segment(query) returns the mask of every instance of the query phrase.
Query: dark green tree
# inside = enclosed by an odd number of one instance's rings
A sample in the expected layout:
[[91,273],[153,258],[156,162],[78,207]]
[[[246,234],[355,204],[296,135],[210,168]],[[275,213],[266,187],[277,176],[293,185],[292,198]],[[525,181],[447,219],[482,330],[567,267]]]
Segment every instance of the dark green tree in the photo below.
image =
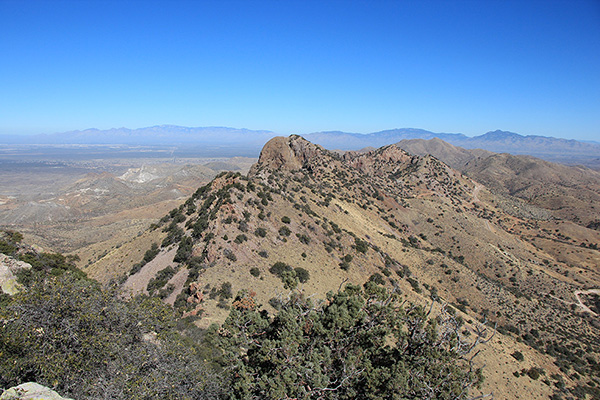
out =
[[0,304],[0,387],[8,387],[29,381],[34,381],[53,388],[61,393],[79,400],[90,399],[196,399],[220,398],[222,392],[222,380],[201,361],[201,349],[181,337],[175,330],[175,319],[172,309],[153,298],[139,297],[126,301],[119,299],[117,290],[105,290],[93,281],[82,279],[68,271],[58,277],[50,275],[32,279],[29,287]]
[[217,339],[224,353],[225,365],[232,378],[231,398],[238,399],[466,399],[470,387],[482,381],[481,371],[473,368],[468,355],[474,344],[463,341],[458,333],[459,324],[450,317],[429,318],[425,309],[417,306],[403,306],[398,295],[387,291],[373,282],[368,282],[363,289],[349,284],[342,292],[328,294],[326,301],[316,304],[296,293],[283,303],[278,313],[272,317],[260,310],[253,297],[241,291],[234,302],[229,316],[219,331]]

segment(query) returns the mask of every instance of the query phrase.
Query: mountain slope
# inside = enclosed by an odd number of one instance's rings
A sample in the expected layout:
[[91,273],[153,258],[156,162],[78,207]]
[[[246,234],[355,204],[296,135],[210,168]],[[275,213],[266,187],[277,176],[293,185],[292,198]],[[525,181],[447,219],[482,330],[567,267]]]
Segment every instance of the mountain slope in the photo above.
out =
[[[585,227],[596,226],[600,218],[600,210],[597,205],[600,201],[600,172],[583,167],[556,164],[529,156],[493,153],[477,149],[465,149],[454,146],[439,139],[401,141],[395,145],[413,154],[424,155],[430,154],[474,179],[494,191],[495,195],[514,197],[522,200],[528,204],[548,211],[548,216],[574,222]],[[508,201],[508,207],[512,207],[512,202]],[[505,205],[505,211],[511,213]]]
[[453,168],[462,171],[472,161],[478,158],[486,158],[495,154],[491,151],[480,149],[465,149],[451,144],[438,138],[433,138],[428,140],[418,139],[402,140],[395,145],[411,154],[422,156],[431,155],[442,161]]
[[[227,172],[198,190],[182,206],[171,211],[156,228],[94,262],[85,270],[92,276],[101,276],[109,267],[114,278],[123,273],[125,291],[142,291],[158,295],[187,314],[200,316],[200,326],[223,321],[233,293],[244,288],[255,292],[257,301],[274,307],[296,286],[309,296],[323,297],[327,291],[339,289],[345,282],[361,284],[370,279],[400,289],[406,300],[429,305],[438,313],[445,303],[464,323],[463,333],[471,335],[482,327],[496,327],[499,333],[481,350],[488,365],[488,381],[482,391],[493,391],[496,398],[516,398],[526,392],[530,398],[547,398],[553,390],[552,384],[592,388],[599,349],[597,341],[598,318],[580,302],[577,293],[600,285],[600,255],[595,248],[579,246],[581,240],[600,244],[600,232],[565,224],[573,236],[567,241],[545,227],[552,222],[541,219],[529,210],[506,213],[505,200],[432,156],[414,156],[392,145],[365,153],[335,154],[296,136],[269,140],[247,177]],[[135,266],[121,261],[135,248],[149,249]],[[549,251],[537,245],[538,239],[553,243]],[[511,207],[525,207],[516,200]],[[593,295],[583,301],[593,304]],[[541,369],[546,378],[538,379]]]
[[483,159],[476,159],[463,169],[465,173],[475,178],[501,194],[508,194],[525,200],[531,204],[551,210],[555,217],[579,223],[585,226],[600,219],[600,210],[596,209],[600,201],[600,173],[583,167],[566,166],[558,164],[554,164],[528,156],[515,156],[508,154],[500,154]]

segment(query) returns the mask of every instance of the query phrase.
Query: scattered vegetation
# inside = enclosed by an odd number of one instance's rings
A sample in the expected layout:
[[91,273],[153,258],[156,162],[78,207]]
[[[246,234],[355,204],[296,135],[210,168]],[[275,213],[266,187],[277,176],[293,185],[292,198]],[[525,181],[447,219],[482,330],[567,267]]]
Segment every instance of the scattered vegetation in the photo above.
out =
[[177,271],[171,266],[167,266],[167,267],[159,271],[154,278],[151,278],[147,286],[147,290],[150,295],[152,295],[159,289],[163,288],[167,283],[175,274]]
[[309,273],[306,269],[299,267],[293,268],[287,264],[279,261],[273,264],[269,270],[273,274],[277,276],[281,279],[284,284],[284,288],[293,289],[297,287],[298,283],[304,283],[308,281],[310,277]]
[[267,232],[265,228],[260,227],[256,229],[254,233],[255,233],[256,236],[264,238],[267,234]]
[[[152,246],[131,270],[132,275],[157,256],[163,247],[177,248],[174,267],[165,268],[147,284],[150,294],[165,299],[176,289],[167,282],[179,268],[188,268],[188,279],[175,304],[180,311],[201,315],[203,306],[231,309],[231,315],[256,309],[253,296],[247,293],[231,302],[232,284],[222,280],[231,278],[236,288],[240,283],[237,272],[247,271],[255,278],[245,277],[258,286],[273,282],[263,275],[267,269],[281,280],[285,288],[292,290],[311,278],[307,269],[274,262],[279,255],[303,257],[302,265],[324,261],[363,278],[370,276],[368,285],[382,288],[410,285],[415,293],[404,293],[409,298],[420,292],[423,298],[443,303],[450,291],[455,301],[447,312],[465,311],[472,319],[498,325],[498,332],[552,357],[561,373],[546,377],[542,369],[531,368],[515,371],[515,376],[541,381],[556,388],[555,398],[596,398],[600,389],[599,349],[595,334],[598,322],[575,305],[566,305],[560,300],[571,301],[573,287],[539,274],[540,267],[568,277],[576,287],[593,288],[589,265],[599,245],[559,226],[540,228],[537,221],[516,221],[502,210],[508,206],[486,204],[486,198],[498,199],[487,193],[475,204],[468,179],[448,174],[448,168],[437,160],[407,156],[407,162],[378,160],[373,156],[356,156],[367,162],[381,162],[373,168],[386,173],[375,177],[345,167],[339,156],[333,155],[325,161],[318,159],[289,174],[272,170],[251,181],[237,174],[223,173],[217,185],[209,184],[199,190],[180,207],[173,210],[151,229],[163,229],[166,239]],[[251,317],[250,322],[264,327],[244,326],[239,337],[226,327],[218,331],[219,339],[256,340],[238,348],[237,372],[227,378],[239,387],[224,396],[242,398],[245,394],[267,399],[271,394],[299,398],[362,398],[367,387],[373,398],[401,397],[383,390],[387,384],[377,381],[375,374],[391,373],[377,365],[360,363],[366,360],[376,363],[389,357],[388,348],[377,351],[370,348],[371,336],[360,336],[368,342],[360,355],[352,345],[353,336],[345,342],[350,360],[341,361],[330,354],[312,356],[312,372],[308,372],[306,360],[287,347],[284,336],[298,343],[298,349],[319,348],[312,334],[329,341],[328,329],[347,332],[332,318],[326,322],[312,313],[323,314],[333,303],[313,304],[296,293],[289,300],[279,296],[268,301],[282,316]],[[15,233],[0,236],[0,251],[35,264],[35,273],[44,271],[46,278],[79,273],[68,259],[53,255],[26,254],[19,246],[22,237]],[[541,239],[566,250],[561,256],[578,253],[583,265],[572,265],[535,253]],[[384,220],[350,233],[346,218],[364,210],[369,218],[378,215]],[[490,243],[479,241],[478,232],[467,227],[479,218],[479,228],[496,232]],[[226,269],[209,286],[200,274],[214,267]],[[579,298],[594,311],[600,309],[600,297],[581,293]],[[426,334],[442,327],[441,318],[427,324]],[[517,361],[529,360],[528,352],[515,351],[510,355]],[[425,260],[422,265],[404,265],[391,257],[401,260]],[[363,319],[350,319],[358,336]],[[370,297],[361,288],[359,297],[372,308]],[[332,365],[348,374],[328,376]],[[346,319],[350,311],[340,305],[338,317]],[[529,240],[528,253],[518,245],[517,240]],[[285,309],[293,305],[308,314],[300,315]],[[474,336],[471,327],[462,326],[460,334]],[[394,347],[396,338],[388,336],[384,344]],[[266,365],[282,373],[278,376],[269,375]],[[464,324],[461,317],[453,317],[458,327]],[[272,350],[267,358],[259,346]],[[283,359],[290,367],[289,374],[283,370]],[[5,294],[0,300],[2,304],[11,299]],[[377,248],[388,243],[396,249]],[[227,372],[233,364],[222,361]],[[247,266],[254,256],[257,266]],[[261,340],[268,337],[275,341],[266,344]],[[22,272],[22,280],[27,281],[29,273]],[[309,245],[319,244],[314,254]],[[243,265],[235,264],[238,257],[243,258]],[[516,210],[518,203],[506,202]],[[244,246],[244,256],[236,252]],[[401,208],[414,210],[404,214]],[[377,304],[385,309],[383,299]],[[399,312],[408,314],[402,306]]]

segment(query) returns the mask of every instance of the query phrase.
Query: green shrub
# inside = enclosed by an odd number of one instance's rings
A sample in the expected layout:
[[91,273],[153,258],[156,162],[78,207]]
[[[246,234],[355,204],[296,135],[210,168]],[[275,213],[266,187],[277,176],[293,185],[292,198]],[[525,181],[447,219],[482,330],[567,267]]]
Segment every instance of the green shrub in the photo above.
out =
[[378,273],[375,273],[370,276],[369,281],[379,285],[384,285],[385,283],[385,281],[382,275]]
[[518,361],[523,361],[524,359],[524,358],[523,354],[519,351],[515,351],[510,355]]
[[158,247],[157,243],[152,243],[151,248],[145,252],[143,259],[144,264],[149,262],[153,260],[158,254],[160,251]]
[[162,299],[166,299],[174,290],[175,288],[174,284],[170,283],[172,284],[168,284],[163,288],[158,291],[158,297]]
[[419,283],[416,279],[409,277],[408,276],[407,280],[413,289],[416,293],[422,293],[422,289],[420,288]]
[[286,272],[291,271],[293,270],[291,266],[282,262],[278,261],[279,262],[276,262],[270,267],[269,272],[279,277],[282,277],[283,273]]
[[287,227],[286,226],[282,226],[279,230],[278,232],[282,237],[286,237],[290,235],[291,234],[291,230]]
[[266,237],[267,232],[265,228],[260,227],[256,229],[254,233],[256,236],[264,238],[265,237]]
[[163,231],[167,232],[167,236],[161,244],[161,247],[166,247],[174,243],[179,242],[184,235],[183,230],[173,221],[170,225],[163,230]]
[[226,282],[221,285],[221,287],[218,291],[218,293],[221,299],[228,299],[233,297],[232,288],[232,286],[230,282]]
[[368,249],[368,243],[364,241],[357,238],[355,238],[355,246],[354,246],[356,251],[362,253],[366,253]]
[[[11,324],[0,324],[0,387],[10,387],[31,380],[50,387],[66,396],[78,399],[110,398],[120,400],[139,398],[181,399],[186,398],[210,399],[222,395],[221,380],[202,362],[197,348],[184,341],[174,330],[175,323],[173,311],[158,299],[137,297],[127,301],[121,300],[117,289],[104,290],[95,282],[78,278],[73,273],[65,273],[60,278],[48,277],[34,281],[29,290],[21,292],[0,308],[0,319],[11,319]],[[144,341],[145,335],[154,339]]]
[[540,375],[545,374],[544,370],[540,368],[536,367],[532,367],[528,370],[526,370],[526,374],[532,379],[535,380],[539,379]]
[[168,266],[158,272],[154,278],[151,278],[147,285],[147,290],[150,295],[153,295],[155,291],[165,286],[170,279],[174,276],[177,271],[171,266]]
[[293,289],[298,285],[298,279],[296,271],[290,266],[282,262],[276,262],[270,267],[269,271],[280,278],[284,284],[284,288]]
[[258,255],[262,257],[263,258],[268,258],[269,256],[267,251],[266,250],[262,250],[258,252]]
[[307,245],[310,244],[310,237],[305,234],[296,234],[296,236],[300,242]]
[[247,236],[243,234],[239,234],[241,235],[237,235],[234,241],[235,243],[240,244],[247,240]]
[[8,241],[0,239],[0,252],[1,254],[5,254],[11,256],[15,254],[17,250],[17,246],[16,246]]
[[40,279],[43,279],[49,276],[60,276],[66,273],[70,273],[79,278],[85,278],[86,274],[75,266],[72,259],[64,256],[58,253],[39,253],[30,252],[18,255],[18,259],[32,265],[32,269],[22,269],[17,272],[17,277],[20,283],[28,286]]
[[245,220],[241,220],[238,225],[238,229],[242,232],[248,232],[248,225],[246,221]]
[[401,298],[372,283],[367,283],[364,290],[350,284],[341,292],[329,294],[327,301],[315,305],[299,293],[292,293],[288,301],[272,298],[270,304],[279,311],[273,317],[258,309],[253,297],[244,292],[239,293],[218,336],[232,384],[229,395],[233,399],[279,399],[284,398],[321,399],[370,399],[405,398],[466,399],[468,394],[464,387],[477,386],[482,380],[481,371],[473,367],[465,355],[470,346],[458,347],[451,323],[427,319],[427,309],[415,306],[404,308]]
[[189,237],[185,236],[181,240],[177,251],[174,257],[173,261],[177,263],[183,263],[187,261],[191,257],[193,250],[193,239]]
[[309,272],[305,269],[300,267],[293,268],[296,273],[296,276],[298,280],[300,283],[304,283],[308,281],[310,277],[310,276]]

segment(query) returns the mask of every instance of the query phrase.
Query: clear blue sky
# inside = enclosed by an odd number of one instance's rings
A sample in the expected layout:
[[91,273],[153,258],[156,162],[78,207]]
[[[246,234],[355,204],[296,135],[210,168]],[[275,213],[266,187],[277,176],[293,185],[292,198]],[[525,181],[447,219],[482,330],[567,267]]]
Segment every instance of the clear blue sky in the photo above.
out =
[[0,0],[0,133],[46,133],[87,128],[140,127],[164,124],[191,126],[223,126],[271,130],[282,134],[337,130],[366,133],[390,128],[413,127],[439,132],[459,132],[474,136],[497,128],[521,133],[583,139],[600,140],[600,0],[528,1],[492,0],[462,1],[340,1],[318,0],[286,1],[120,1]]

